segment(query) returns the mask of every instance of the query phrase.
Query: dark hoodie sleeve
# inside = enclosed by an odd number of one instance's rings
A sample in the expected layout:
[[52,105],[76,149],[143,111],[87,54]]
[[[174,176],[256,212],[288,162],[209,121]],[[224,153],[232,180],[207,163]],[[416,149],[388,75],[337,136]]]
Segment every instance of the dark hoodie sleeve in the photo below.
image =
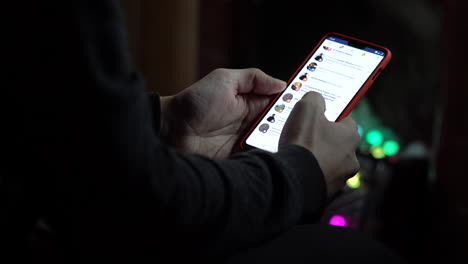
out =
[[200,250],[208,248],[213,252],[227,252],[261,242],[291,227],[305,214],[318,214],[325,202],[326,192],[322,173],[312,153],[302,147],[290,145],[275,154],[257,150],[240,153],[227,160],[212,160],[202,156],[185,154],[163,144],[157,135],[159,100],[157,96],[148,97],[141,77],[131,65],[123,21],[114,0],[74,0],[70,1],[38,1],[27,9],[15,10],[24,21],[19,24],[20,36],[16,42],[16,71],[21,73],[13,88],[19,99],[17,108],[22,109],[22,159],[26,163],[34,158],[34,173],[26,176],[25,184],[35,190],[33,199],[37,199],[39,216],[46,218],[61,239],[78,252],[94,251],[117,253],[116,247],[139,252],[163,252],[171,248],[196,248]]

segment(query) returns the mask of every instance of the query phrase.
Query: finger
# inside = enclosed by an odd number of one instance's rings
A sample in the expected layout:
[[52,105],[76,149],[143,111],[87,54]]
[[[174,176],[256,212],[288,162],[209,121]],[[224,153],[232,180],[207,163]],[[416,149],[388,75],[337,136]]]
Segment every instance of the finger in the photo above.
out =
[[270,76],[258,69],[254,68],[238,70],[237,71],[238,93],[251,93],[261,95],[269,95],[276,94],[285,89],[286,83],[283,81]]
[[339,122],[337,122],[348,128],[349,128],[349,130],[353,132],[352,139],[352,140],[354,143],[355,148],[358,148],[361,141],[361,136],[359,135],[357,123],[350,117],[347,117]]
[[312,92],[308,92],[302,97],[301,101],[302,100],[310,102],[317,107],[320,111],[324,113],[326,109],[326,105],[325,100],[321,94],[317,92],[311,91]]
[[354,161],[354,165],[353,172],[351,177],[357,174],[359,171],[361,167],[359,160],[355,154],[353,161]]
[[358,130],[358,128],[357,124],[352,118],[348,116],[348,117],[345,118],[338,122],[342,124],[343,124],[347,127],[356,131]]

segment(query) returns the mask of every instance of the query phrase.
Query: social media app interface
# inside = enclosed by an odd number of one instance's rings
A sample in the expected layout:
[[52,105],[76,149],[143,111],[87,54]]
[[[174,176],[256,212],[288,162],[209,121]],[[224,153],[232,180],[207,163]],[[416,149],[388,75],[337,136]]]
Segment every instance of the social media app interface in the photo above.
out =
[[357,48],[348,45],[348,41],[332,36],[325,40],[305,64],[285,90],[246,140],[247,144],[257,148],[263,149],[272,152],[277,152],[280,135],[284,125],[295,104],[302,98],[304,94],[310,91],[314,91],[318,92],[325,98],[326,104],[326,110],[325,115],[328,120],[335,122],[346,107],[383,59],[385,55],[384,51],[376,50],[370,47]]

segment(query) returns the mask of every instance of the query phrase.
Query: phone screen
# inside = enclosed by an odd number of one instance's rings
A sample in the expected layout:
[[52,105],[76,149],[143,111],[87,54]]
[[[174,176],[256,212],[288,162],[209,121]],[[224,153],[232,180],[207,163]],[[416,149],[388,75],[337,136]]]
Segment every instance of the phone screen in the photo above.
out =
[[347,106],[363,86],[385,57],[386,52],[376,47],[342,37],[331,35],[324,40],[310,57],[278,98],[246,139],[246,144],[258,148],[277,153],[280,135],[284,125],[295,104],[301,99],[304,94],[310,91],[317,91],[325,98],[326,104],[325,117],[331,121],[336,121]]

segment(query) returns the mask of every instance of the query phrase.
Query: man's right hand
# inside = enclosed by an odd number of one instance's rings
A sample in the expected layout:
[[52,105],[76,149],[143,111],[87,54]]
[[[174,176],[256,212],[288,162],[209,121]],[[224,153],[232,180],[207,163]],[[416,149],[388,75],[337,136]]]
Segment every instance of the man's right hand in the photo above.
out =
[[280,150],[282,145],[289,144],[294,144],[302,146],[308,149],[313,153],[319,164],[325,178],[328,197],[333,198],[344,186],[347,179],[355,174],[360,168],[355,152],[359,144],[360,140],[356,123],[350,117],[346,118],[339,122],[331,122],[327,120],[324,114],[325,110],[325,100],[319,93],[313,92],[309,92],[296,104],[289,117],[283,130],[280,140]]

